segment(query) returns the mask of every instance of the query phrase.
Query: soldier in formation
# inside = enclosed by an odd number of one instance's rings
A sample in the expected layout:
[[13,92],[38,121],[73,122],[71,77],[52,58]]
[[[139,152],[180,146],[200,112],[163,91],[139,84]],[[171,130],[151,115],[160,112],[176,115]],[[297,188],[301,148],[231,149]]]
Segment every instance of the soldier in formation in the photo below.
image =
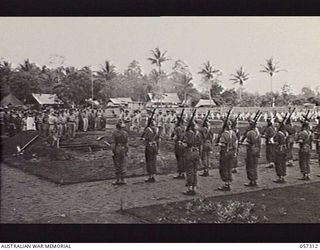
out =
[[247,177],[250,183],[246,183],[245,186],[249,187],[253,187],[257,186],[257,182],[258,176],[257,170],[258,164],[258,160],[260,156],[261,142],[261,136],[259,131],[256,126],[256,122],[253,120],[249,120],[249,130],[246,134],[246,142],[245,144],[247,148],[246,167]]
[[226,125],[225,129],[222,133],[220,138],[218,144],[220,148],[219,173],[221,178],[224,183],[225,184],[217,189],[220,191],[230,191],[231,189],[232,175],[232,170],[233,164],[235,160],[233,159],[237,157],[237,155],[238,139],[236,134],[232,129],[232,125],[230,121],[226,121]]
[[189,195],[195,195],[196,193],[197,179],[197,170],[199,163],[200,158],[199,155],[199,147],[201,144],[201,140],[199,135],[196,130],[196,126],[194,122],[191,120],[188,125],[184,136],[182,140],[182,145],[183,145],[185,149],[184,158],[186,173],[186,184],[187,190],[182,194]]
[[[116,181],[111,184],[116,185],[122,185],[126,184],[125,179],[125,174],[127,165],[128,143],[128,133],[124,130],[125,126],[124,122],[122,121],[120,119],[116,125],[116,129],[112,134],[112,141],[111,143],[107,142],[106,143],[111,146],[112,144],[113,160],[113,161],[115,169]],[[97,139],[100,140],[102,139],[106,136],[102,136]]]
[[175,126],[173,133],[172,131],[171,137],[174,141],[174,145],[175,155],[177,162],[177,176],[172,177],[175,179],[185,179],[185,164],[184,160],[185,154],[185,148],[183,145],[182,141],[184,137],[185,130],[184,125],[184,121],[182,117],[179,117],[177,123],[176,128]]

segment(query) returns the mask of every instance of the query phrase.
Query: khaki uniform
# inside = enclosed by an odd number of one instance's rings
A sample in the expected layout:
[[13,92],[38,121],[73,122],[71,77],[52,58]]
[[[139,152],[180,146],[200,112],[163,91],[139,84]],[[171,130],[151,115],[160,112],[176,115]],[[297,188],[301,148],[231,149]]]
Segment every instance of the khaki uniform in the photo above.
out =
[[200,155],[203,167],[204,167],[205,171],[208,171],[210,167],[210,153],[212,150],[212,136],[208,128],[206,127],[202,127],[200,132],[201,144]]
[[152,127],[147,127],[144,135],[145,143],[145,153],[146,165],[146,169],[148,174],[151,175],[156,173],[156,163],[158,151],[157,145],[158,133],[158,128]]
[[274,137],[274,142],[275,144],[274,148],[275,156],[275,167],[276,173],[278,177],[282,177],[286,176],[286,167],[287,147],[287,141],[288,133],[283,131],[278,131]]
[[220,151],[220,159],[219,170],[220,176],[223,182],[231,182],[232,180],[232,168],[234,164],[234,158],[236,154],[237,149],[238,139],[234,131],[232,130],[227,130],[222,133],[220,139],[221,148]]
[[75,128],[76,124],[76,118],[75,114],[69,114],[67,117],[68,134],[68,138],[74,138],[75,136],[75,132],[76,132]]
[[299,165],[301,173],[305,175],[310,174],[310,161],[311,147],[312,135],[310,131],[304,129],[298,133],[298,138],[297,142],[298,142],[300,146],[299,155]]
[[177,162],[177,170],[178,174],[181,174],[185,172],[185,165],[184,158],[185,148],[182,144],[182,140],[184,136],[184,130],[182,126],[178,126],[174,129],[173,134],[174,139],[175,143],[174,145],[175,147],[175,155]]
[[128,135],[126,131],[122,130],[115,130],[112,135],[113,140],[114,144],[113,151],[113,162],[114,162],[116,178],[118,179],[122,179],[123,180],[125,174],[127,161],[128,145],[127,147],[128,141]]
[[293,160],[293,146],[294,144],[296,131],[295,130],[291,124],[287,124],[286,126],[286,130],[288,134],[287,141],[287,160]]
[[274,162],[275,158],[274,151],[274,146],[272,142],[272,138],[274,137],[276,132],[274,126],[272,125],[268,125],[268,127],[266,129],[264,134],[266,139],[266,158],[268,163],[270,163]]
[[185,146],[185,151],[184,155],[185,155],[184,159],[186,171],[187,179],[186,187],[195,187],[197,184],[197,171],[199,164],[200,160],[199,153],[199,146],[201,145],[201,141],[200,136],[195,133],[195,132],[191,130],[187,130],[189,131],[186,131],[183,140],[183,142]]
[[258,160],[260,156],[261,144],[261,137],[259,132],[257,128],[249,130],[246,136],[247,142],[247,150],[246,167],[247,177],[250,181],[254,181],[255,182],[258,178],[257,170],[258,164]]

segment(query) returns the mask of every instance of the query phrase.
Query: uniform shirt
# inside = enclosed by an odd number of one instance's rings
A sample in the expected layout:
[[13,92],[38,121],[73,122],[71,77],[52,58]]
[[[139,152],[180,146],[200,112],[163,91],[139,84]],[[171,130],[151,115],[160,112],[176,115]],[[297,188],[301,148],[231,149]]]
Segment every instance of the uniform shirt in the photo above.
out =
[[271,139],[272,138],[274,137],[276,132],[274,126],[272,125],[268,125],[264,132],[264,133],[266,140],[266,144],[269,144]]
[[57,117],[53,116],[54,115],[49,115],[48,120],[49,125],[55,125],[57,122]]
[[253,129],[252,129],[247,132],[247,134],[246,139],[249,147],[254,147],[252,146],[259,147],[260,149],[261,143],[261,137],[259,132],[257,128]]
[[154,142],[159,139],[158,132],[159,134],[159,129],[155,127],[147,127],[145,132],[144,134],[144,138],[147,146],[150,142]]
[[112,135],[112,139],[115,144],[115,146],[120,145],[124,145],[126,146],[128,142],[128,136],[127,132],[123,130],[118,130],[118,129],[114,131]]
[[186,131],[183,138],[183,142],[186,144],[187,148],[197,147],[199,146],[198,143],[199,145],[197,138],[199,138],[194,131],[190,130]]
[[221,150],[224,151],[235,150],[237,148],[237,144],[238,140],[236,135],[234,131],[232,130],[225,130],[221,135],[220,140],[221,145],[222,143]]
[[212,138],[212,134],[211,134],[209,129],[206,127],[202,127],[200,131],[200,133],[202,144],[203,144],[209,141],[210,142],[211,142],[213,137]]
[[67,117],[67,121],[70,122],[75,122],[76,119],[76,115],[74,114],[69,114]]
[[288,134],[288,143],[294,143],[295,136],[296,132],[292,125],[290,124],[286,124],[285,128]]
[[297,142],[301,144],[299,145],[311,145],[312,137],[310,136],[312,136],[311,132],[306,130],[303,130],[298,133],[298,138]]
[[176,126],[178,127],[175,127],[173,132],[173,136],[175,140],[175,142],[177,142],[182,141],[182,140],[184,136],[184,131],[182,127],[180,126]]
[[275,151],[278,152],[282,152],[284,151],[287,144],[287,138],[289,134],[286,132],[282,131],[278,131],[278,133],[277,131],[274,137],[274,142],[276,143],[275,146]]

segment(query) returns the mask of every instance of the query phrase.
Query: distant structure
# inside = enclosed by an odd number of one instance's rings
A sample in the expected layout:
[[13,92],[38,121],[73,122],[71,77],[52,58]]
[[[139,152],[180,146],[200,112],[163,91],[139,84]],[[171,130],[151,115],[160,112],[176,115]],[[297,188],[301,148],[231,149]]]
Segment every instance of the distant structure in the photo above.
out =
[[63,105],[63,103],[58,97],[56,94],[37,94],[33,93],[32,95],[33,99],[33,103],[40,107],[58,106]]
[[151,107],[178,107],[181,103],[181,102],[177,94],[178,93],[165,93],[159,96],[157,96],[151,93],[148,93],[147,97],[147,101],[146,106]]
[[214,100],[204,99],[200,99],[198,103],[197,103],[195,107],[197,108],[204,107],[215,107],[219,106]]
[[107,103],[107,107],[111,107],[114,108],[118,107],[127,108],[133,103],[133,101],[131,97],[118,97],[116,98],[110,98]]
[[20,107],[24,106],[22,102],[16,97],[12,94],[10,92],[10,94],[3,98],[1,101],[0,105],[4,107],[5,106],[17,107],[22,106]]

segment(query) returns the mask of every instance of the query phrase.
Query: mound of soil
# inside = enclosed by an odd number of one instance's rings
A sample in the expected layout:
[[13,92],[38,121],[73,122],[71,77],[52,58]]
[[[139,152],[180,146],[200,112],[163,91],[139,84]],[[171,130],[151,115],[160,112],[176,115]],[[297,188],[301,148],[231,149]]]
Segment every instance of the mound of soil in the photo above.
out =
[[161,205],[155,205],[125,210],[124,213],[142,219],[147,223],[320,223],[320,201],[318,198],[318,191],[320,187],[320,183],[313,183],[311,184],[305,184],[287,187],[277,188],[270,190],[263,190],[239,194],[215,197],[200,200],[196,199],[188,201],[175,202]]

